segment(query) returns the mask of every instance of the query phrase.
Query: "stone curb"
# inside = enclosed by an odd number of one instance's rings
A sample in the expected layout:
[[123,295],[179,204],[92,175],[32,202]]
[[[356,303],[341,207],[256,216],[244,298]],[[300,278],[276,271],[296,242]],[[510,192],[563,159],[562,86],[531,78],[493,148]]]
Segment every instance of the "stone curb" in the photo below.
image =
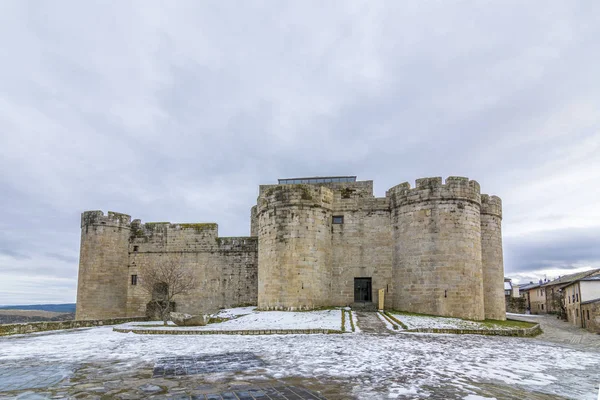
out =
[[148,317],[134,317],[130,318],[117,318],[98,320],[79,320],[57,321],[51,321],[31,322],[11,324],[0,324],[0,336],[5,336],[19,334],[26,334],[30,333],[50,331],[102,326],[109,325],[116,325],[128,322],[140,322],[147,321]]
[[121,333],[150,334],[179,335],[261,335],[284,334],[345,334],[341,330],[323,329],[285,329],[263,330],[234,330],[230,331],[218,330],[163,330],[145,329],[123,328],[114,327],[113,331]]
[[533,337],[542,333],[539,323],[530,328],[500,330],[492,330],[494,329],[486,330],[460,329],[425,328],[408,329],[397,332],[404,333],[408,332],[413,333],[425,333],[448,334],[470,334],[483,335],[502,336],[525,337]]

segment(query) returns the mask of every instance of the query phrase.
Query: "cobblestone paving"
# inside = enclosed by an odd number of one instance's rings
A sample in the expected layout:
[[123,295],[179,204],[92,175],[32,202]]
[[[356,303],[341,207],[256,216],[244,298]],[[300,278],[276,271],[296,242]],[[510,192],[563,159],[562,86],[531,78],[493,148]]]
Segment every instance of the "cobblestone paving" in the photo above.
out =
[[575,326],[569,322],[558,319],[553,315],[539,315],[535,316],[523,315],[509,315],[508,317],[513,319],[539,323],[543,331],[541,335],[537,336],[537,339],[549,342],[567,344],[579,348],[583,348],[600,350],[600,334],[594,334],[582,328]]
[[239,391],[234,391],[215,394],[199,395],[187,397],[182,397],[186,399],[213,400],[326,400],[326,398],[314,392],[312,392],[306,389],[292,386],[282,386],[278,387],[268,387],[257,389],[250,389]]
[[252,353],[242,352],[236,353],[228,353],[224,354],[168,357],[158,359],[153,371],[153,377],[161,377],[191,375],[204,373],[225,372],[240,371],[252,368],[256,368],[264,366],[264,362]]
[[53,385],[63,380],[73,372],[66,366],[57,367],[52,365],[26,367],[5,365],[0,367],[0,391],[9,391],[30,389],[45,388]]
[[383,321],[381,321],[377,315],[377,312],[367,312],[361,311],[356,313],[357,319],[357,323],[362,332],[368,334],[385,335],[389,335],[390,333]]

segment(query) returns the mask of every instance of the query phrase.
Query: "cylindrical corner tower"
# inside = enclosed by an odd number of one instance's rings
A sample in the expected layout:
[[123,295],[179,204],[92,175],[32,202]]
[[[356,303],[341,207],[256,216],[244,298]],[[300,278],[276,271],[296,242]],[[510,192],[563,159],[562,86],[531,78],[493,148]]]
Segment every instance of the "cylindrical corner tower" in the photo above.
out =
[[76,311],[76,320],[114,318],[126,316],[128,277],[128,250],[131,216],[123,214],[110,212],[105,217],[102,211],[90,211],[82,213],[81,226],[81,240]]
[[393,257],[393,275],[395,291],[394,305],[396,309],[412,312],[480,320],[484,319],[481,248],[480,189],[478,182],[461,177],[449,177],[444,185],[441,178],[425,178],[416,180],[416,188],[411,189],[408,182],[389,189],[394,244]]
[[328,305],[331,288],[331,227],[333,192],[328,188],[319,186],[294,184],[295,185],[279,185],[268,189],[259,197],[257,213],[258,225],[258,308],[266,310],[282,310],[311,309]]
[[481,224],[482,258],[484,298],[485,319],[505,320],[506,316],[504,287],[504,278],[503,255],[501,227],[502,213],[502,206],[501,199],[496,196],[491,196],[483,194],[481,197]]

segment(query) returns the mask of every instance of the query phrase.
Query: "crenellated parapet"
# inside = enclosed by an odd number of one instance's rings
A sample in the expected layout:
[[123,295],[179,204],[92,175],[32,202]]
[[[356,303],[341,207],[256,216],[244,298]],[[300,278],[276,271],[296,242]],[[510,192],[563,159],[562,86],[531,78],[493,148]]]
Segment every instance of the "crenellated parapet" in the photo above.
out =
[[278,207],[303,206],[304,207],[322,207],[330,209],[333,201],[333,193],[331,189],[323,186],[304,184],[289,184],[285,185],[267,185],[270,187],[261,186],[260,194],[258,200],[256,214],[259,215],[267,210],[274,209]]
[[497,196],[493,195],[492,196],[485,194],[481,194],[481,214],[493,215],[499,217],[501,220],[502,216],[502,203],[501,199]]
[[104,215],[103,211],[96,210],[94,211],[87,211],[82,213],[81,218],[81,226],[82,228],[87,226],[100,225],[115,227],[125,228],[129,229],[131,222],[131,216],[126,214],[109,211]]
[[447,178],[444,185],[441,177],[435,177],[416,179],[416,188],[411,188],[410,183],[406,182],[393,187],[387,191],[386,196],[390,198],[392,208],[413,203],[437,200],[461,200],[479,204],[481,203],[480,186],[478,182],[464,177],[456,177],[452,176]]

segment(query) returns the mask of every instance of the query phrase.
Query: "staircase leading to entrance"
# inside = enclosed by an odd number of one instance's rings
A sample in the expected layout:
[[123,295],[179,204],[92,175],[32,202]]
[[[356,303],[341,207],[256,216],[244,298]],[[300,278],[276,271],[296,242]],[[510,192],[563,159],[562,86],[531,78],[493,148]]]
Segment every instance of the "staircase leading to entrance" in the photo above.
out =
[[371,302],[355,302],[350,305],[353,311],[377,312],[377,306],[375,303]]

